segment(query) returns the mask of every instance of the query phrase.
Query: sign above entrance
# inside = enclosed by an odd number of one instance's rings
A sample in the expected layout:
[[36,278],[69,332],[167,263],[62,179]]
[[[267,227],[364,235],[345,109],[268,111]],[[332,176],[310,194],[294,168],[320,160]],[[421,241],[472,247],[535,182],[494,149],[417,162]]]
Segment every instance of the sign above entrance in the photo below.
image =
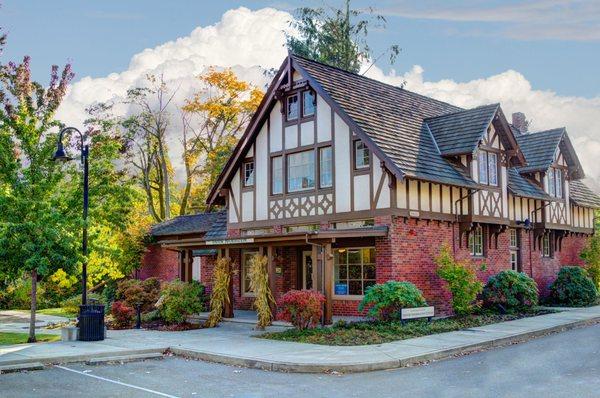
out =
[[254,242],[254,238],[239,238],[237,239],[229,239],[213,240],[209,240],[204,243],[207,245],[231,245],[235,244],[252,243]]

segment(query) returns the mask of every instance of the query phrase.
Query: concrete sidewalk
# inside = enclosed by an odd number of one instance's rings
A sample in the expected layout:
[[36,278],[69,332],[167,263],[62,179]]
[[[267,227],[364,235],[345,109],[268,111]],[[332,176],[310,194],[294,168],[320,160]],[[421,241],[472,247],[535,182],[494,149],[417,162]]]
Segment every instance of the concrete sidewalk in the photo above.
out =
[[[2,310],[0,313],[0,332],[11,332],[28,333],[29,327],[30,314],[29,311],[23,310]],[[36,316],[36,328],[38,333],[51,334],[61,334],[60,329],[45,329],[49,324],[60,323],[69,321],[69,318],[62,317],[37,313]]]
[[[169,351],[175,354],[209,361],[276,371],[303,372],[322,372],[326,371],[355,372],[395,368],[506,344],[556,331],[569,329],[600,320],[600,306],[580,309],[571,309],[561,312],[446,333],[376,345],[352,346],[327,346],[259,339],[252,337],[262,332],[253,331],[251,325],[224,323],[218,328],[176,332],[164,332],[139,330],[109,331],[107,340],[99,342],[62,342],[8,346],[0,347],[0,366],[38,362],[47,364],[52,363],[79,362],[97,358]],[[278,327],[273,327],[268,330],[283,330]]]

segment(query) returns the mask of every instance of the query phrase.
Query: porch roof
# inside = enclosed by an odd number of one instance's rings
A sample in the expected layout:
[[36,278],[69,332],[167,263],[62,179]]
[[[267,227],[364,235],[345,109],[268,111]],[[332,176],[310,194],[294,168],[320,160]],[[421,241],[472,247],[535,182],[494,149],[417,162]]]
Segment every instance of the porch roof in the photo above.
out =
[[229,237],[218,239],[202,238],[176,239],[166,240],[159,242],[166,247],[193,249],[197,248],[244,247],[256,245],[280,244],[288,244],[295,245],[308,242],[323,241],[325,240],[334,241],[339,238],[384,237],[388,234],[388,226],[371,226],[351,229],[298,232],[277,233],[251,236]]

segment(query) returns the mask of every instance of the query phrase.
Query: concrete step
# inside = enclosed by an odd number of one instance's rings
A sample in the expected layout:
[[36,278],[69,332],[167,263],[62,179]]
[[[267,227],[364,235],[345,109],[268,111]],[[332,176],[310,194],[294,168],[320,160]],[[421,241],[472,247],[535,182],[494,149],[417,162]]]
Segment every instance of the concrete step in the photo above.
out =
[[25,371],[40,370],[44,369],[44,365],[39,362],[33,362],[31,363],[18,364],[6,365],[0,366],[0,374],[7,373],[17,372],[21,371]]
[[103,357],[93,358],[86,361],[86,364],[91,365],[95,365],[113,362],[130,362],[146,360],[151,359],[163,359],[163,353],[141,353],[143,354],[120,355]]

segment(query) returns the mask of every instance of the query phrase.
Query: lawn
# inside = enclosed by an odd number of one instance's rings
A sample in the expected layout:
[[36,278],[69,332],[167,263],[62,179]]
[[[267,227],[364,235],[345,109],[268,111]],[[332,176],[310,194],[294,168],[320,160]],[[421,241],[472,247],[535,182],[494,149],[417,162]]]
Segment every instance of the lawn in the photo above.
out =
[[[28,337],[28,333],[18,333],[4,332],[0,332],[0,345],[7,345],[27,343]],[[57,341],[61,339],[61,335],[39,334],[36,333],[37,342],[46,342]]]
[[69,318],[76,318],[78,314],[74,313],[67,312],[62,308],[48,308],[46,309],[38,310],[37,313],[47,315],[64,317]]
[[438,319],[428,322],[424,320],[418,320],[407,322],[404,326],[399,322],[364,322],[346,323],[340,322],[330,327],[305,330],[290,329],[285,331],[266,333],[257,337],[268,339],[327,345],[345,346],[375,344],[407,339],[434,334],[454,331],[533,316],[540,315],[552,312],[547,310],[536,310],[531,312],[510,314],[496,314],[490,313],[467,316]]

